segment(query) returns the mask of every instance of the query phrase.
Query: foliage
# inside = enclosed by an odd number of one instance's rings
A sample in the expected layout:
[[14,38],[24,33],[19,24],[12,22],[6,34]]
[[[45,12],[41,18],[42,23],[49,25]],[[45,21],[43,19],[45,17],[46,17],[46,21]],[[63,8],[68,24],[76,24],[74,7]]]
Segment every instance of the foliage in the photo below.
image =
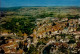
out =
[[68,44],[69,43],[70,44],[75,43],[75,40],[71,40],[73,39],[69,40]]
[[67,51],[67,48],[62,45],[59,49],[59,51],[63,52],[64,53],[68,52]]
[[37,43],[37,47],[39,45],[44,45],[47,44],[42,41],[40,41]]
[[76,31],[80,31],[80,27],[76,29],[78,30]]
[[16,32],[21,33],[27,33],[28,35],[32,33],[32,29],[33,30],[35,26],[34,23],[31,23],[30,19],[22,18],[12,18],[11,21],[6,21],[6,23],[1,25],[2,27],[8,30],[11,30],[13,32],[18,33]]
[[70,19],[76,19],[80,18],[79,14],[73,15],[67,14],[67,17]]
[[31,45],[28,51],[29,54],[37,54],[37,50],[36,47],[35,47],[32,45]]
[[[75,8],[69,7],[13,7],[9,8],[1,8],[1,13],[2,11],[1,15],[2,17],[7,16],[26,16],[31,17],[32,16],[36,18],[40,18],[51,17],[58,17],[59,19],[67,17],[71,18],[75,17],[74,18],[76,17],[77,19],[80,15],[78,15],[80,11],[80,7],[73,7]],[[77,11],[76,12],[76,10],[77,10]],[[76,13],[73,13],[74,12]]]
[[65,38],[66,34],[60,34],[61,37]]

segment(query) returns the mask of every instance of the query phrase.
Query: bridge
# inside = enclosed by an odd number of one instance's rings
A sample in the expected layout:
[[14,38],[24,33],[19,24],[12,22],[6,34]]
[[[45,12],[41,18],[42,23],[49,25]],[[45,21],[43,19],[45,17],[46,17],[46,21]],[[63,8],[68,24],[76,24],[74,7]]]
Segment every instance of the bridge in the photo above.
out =
[[49,41],[48,42],[46,45],[42,45],[43,47],[41,50],[41,54],[43,54],[43,50],[48,46],[51,44],[57,42],[53,40],[51,40]]

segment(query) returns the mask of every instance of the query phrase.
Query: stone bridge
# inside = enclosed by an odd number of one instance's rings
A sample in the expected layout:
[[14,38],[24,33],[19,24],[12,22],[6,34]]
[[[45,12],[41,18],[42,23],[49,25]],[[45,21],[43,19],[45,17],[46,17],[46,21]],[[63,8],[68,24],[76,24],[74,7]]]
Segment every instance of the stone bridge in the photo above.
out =
[[57,42],[53,40],[52,40],[48,41],[48,43],[46,45],[45,44],[41,50],[41,54],[43,54],[43,50],[48,46],[51,44]]

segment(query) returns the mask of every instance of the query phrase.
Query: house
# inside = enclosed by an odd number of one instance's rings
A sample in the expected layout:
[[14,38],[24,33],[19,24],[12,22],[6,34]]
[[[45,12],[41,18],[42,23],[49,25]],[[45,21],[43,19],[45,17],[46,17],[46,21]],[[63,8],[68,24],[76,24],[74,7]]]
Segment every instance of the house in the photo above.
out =
[[19,47],[17,43],[13,42],[9,43],[1,45],[1,47],[8,48],[9,49],[14,48],[15,50],[18,46]]
[[75,35],[75,39],[79,39],[80,37],[80,35]]
[[21,41],[18,39],[8,39],[10,40],[6,40],[6,43],[16,42],[17,43]]
[[54,47],[52,46],[50,50],[50,54],[54,54],[58,52],[57,51],[56,47]]
[[28,36],[25,32],[23,35],[24,39],[25,40],[26,40]]
[[68,18],[64,18],[62,19],[60,20],[62,21],[68,21]]
[[80,25],[80,17],[78,20],[78,24]]
[[77,46],[75,47],[80,48],[80,42],[77,42]]
[[5,54],[11,53],[9,52],[11,51],[7,48],[4,48],[3,46],[2,50],[3,49]]
[[74,31],[76,32],[71,32],[76,35],[76,34],[80,34],[80,31]]
[[62,32],[63,33],[67,34],[68,33],[68,29],[63,29]]
[[61,36],[56,36],[57,41],[58,40],[61,39]]
[[63,46],[67,48],[68,48],[68,44],[66,43],[62,43],[62,47]]
[[25,52],[21,49],[19,49],[16,54],[23,54]]
[[12,48],[11,50],[10,48],[10,54],[16,54],[16,49]]
[[8,35],[8,32],[5,32],[0,34],[3,35],[1,36]]

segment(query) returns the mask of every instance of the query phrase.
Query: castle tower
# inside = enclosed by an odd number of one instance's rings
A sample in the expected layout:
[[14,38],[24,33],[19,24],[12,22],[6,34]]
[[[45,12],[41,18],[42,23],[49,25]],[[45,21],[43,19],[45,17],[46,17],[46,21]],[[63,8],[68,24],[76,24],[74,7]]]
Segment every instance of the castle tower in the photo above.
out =
[[33,31],[33,43],[36,44],[37,42],[37,34],[35,28]]

